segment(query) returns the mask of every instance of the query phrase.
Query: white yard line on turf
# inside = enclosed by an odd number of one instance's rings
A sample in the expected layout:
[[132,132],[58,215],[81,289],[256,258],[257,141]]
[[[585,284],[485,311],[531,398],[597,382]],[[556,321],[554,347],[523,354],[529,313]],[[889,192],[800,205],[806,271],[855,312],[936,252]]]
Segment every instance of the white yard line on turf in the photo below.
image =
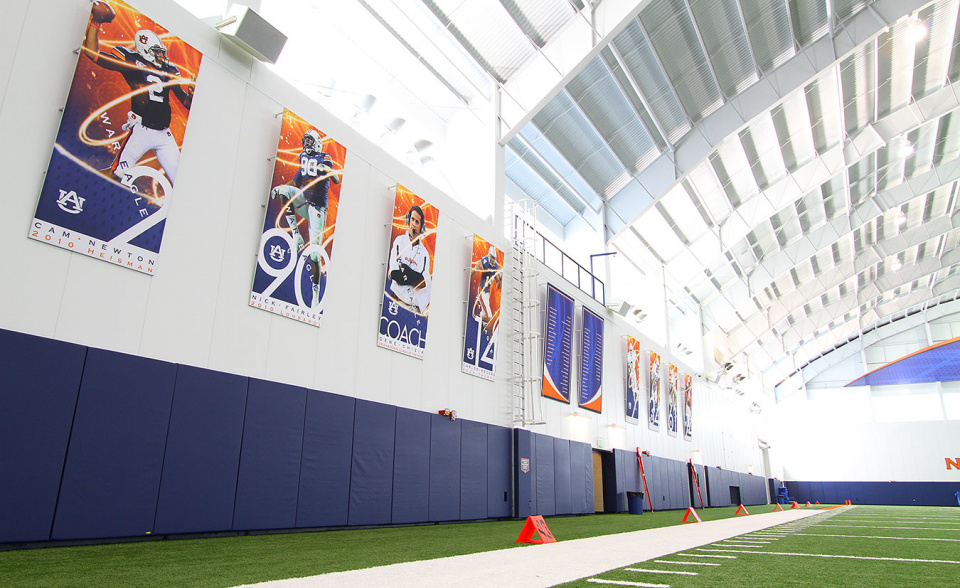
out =
[[670,570],[656,570],[636,568],[624,568],[624,571],[638,572],[642,573],[663,574],[684,575],[688,575],[695,576],[699,574],[697,572],[693,572]]
[[825,534],[817,533],[797,533],[797,535],[828,537],[853,538],[889,539],[898,540],[925,541],[935,541],[960,542],[960,539],[940,538],[927,538],[905,537],[873,536],[851,535]]
[[677,561],[672,561],[666,560],[656,559],[652,561],[655,563],[667,564],[684,565],[705,566],[719,567],[722,564],[716,563],[699,562]]
[[849,525],[835,524],[827,522],[819,523],[825,527],[848,528],[859,528],[882,529],[893,529],[916,530],[956,531],[960,531],[960,529],[948,528],[920,527],[887,526],[865,525]]
[[676,553],[675,556],[688,557],[717,558],[730,559],[735,559],[738,557],[736,556],[712,555],[679,553]]
[[877,557],[843,555],[823,554],[792,553],[784,552],[759,552],[698,548],[699,551],[730,553],[746,553],[762,555],[792,556],[807,557],[830,558],[882,561],[912,562],[921,563],[935,563],[956,564],[960,565],[960,561],[948,560],[940,560],[905,558]]
[[[454,586],[461,588],[545,588],[712,543],[718,541],[823,513],[819,511],[776,512],[604,536],[564,541],[540,545],[532,545],[430,560],[419,561],[256,584],[264,588],[328,588],[347,586],[354,588],[436,588]],[[517,534],[523,525],[523,521],[516,521]],[[677,521],[682,517],[682,511],[677,511]]]
[[591,578],[587,580],[587,582],[601,584],[613,585],[628,586],[647,588],[670,588],[670,585],[666,584],[655,584],[635,582],[614,580],[607,580]]

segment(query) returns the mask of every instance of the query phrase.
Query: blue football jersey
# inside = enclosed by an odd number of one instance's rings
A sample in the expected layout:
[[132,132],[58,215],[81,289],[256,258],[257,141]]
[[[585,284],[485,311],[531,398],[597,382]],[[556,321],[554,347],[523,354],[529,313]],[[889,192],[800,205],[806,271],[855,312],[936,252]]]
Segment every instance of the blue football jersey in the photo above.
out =
[[300,167],[294,179],[294,184],[303,190],[305,199],[314,206],[321,207],[327,207],[329,186],[332,176],[317,180],[327,173],[322,166],[333,168],[333,161],[329,154],[322,152],[315,154],[308,154],[304,151],[299,155]]
[[147,61],[138,53],[119,45],[115,49],[125,63],[124,65],[115,64],[108,60],[100,60],[99,63],[108,69],[112,69],[121,73],[132,90],[147,89],[131,96],[131,110],[141,118],[141,124],[149,129],[162,130],[170,127],[171,117],[170,94],[172,89],[183,102],[187,94],[177,85],[167,85],[172,79],[180,76],[179,69],[168,62],[159,67]]

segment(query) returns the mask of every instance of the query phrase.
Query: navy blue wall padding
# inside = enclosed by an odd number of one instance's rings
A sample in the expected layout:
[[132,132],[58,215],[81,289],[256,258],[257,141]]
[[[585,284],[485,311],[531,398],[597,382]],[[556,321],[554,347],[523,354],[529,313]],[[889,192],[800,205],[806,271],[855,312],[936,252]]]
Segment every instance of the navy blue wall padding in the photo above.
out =
[[591,445],[584,443],[581,444],[583,456],[582,463],[584,470],[585,491],[584,504],[584,513],[591,514],[595,513],[595,474],[593,458],[593,453]]
[[[516,479],[515,477],[516,516],[522,518],[537,514],[536,475],[535,463],[536,459],[536,439],[533,433],[527,430],[519,429],[514,429]],[[529,471],[524,472],[522,466],[522,459],[529,459]]]
[[884,482],[880,481],[860,482],[828,482],[786,481],[786,485],[789,490],[789,495],[801,504],[819,501],[823,504],[837,504],[849,499],[854,504],[944,506],[957,507],[956,492],[960,491],[960,482]]
[[396,417],[397,407],[360,399],[356,400],[348,525],[388,524],[391,520]]
[[356,399],[338,395],[315,391],[307,391],[304,422],[303,445],[300,469],[296,527],[342,526],[348,524],[348,518],[355,410]]
[[430,460],[431,414],[404,408],[398,408],[396,415],[395,447],[391,523],[406,523],[423,522],[429,520]]
[[487,424],[463,420],[461,424],[460,491],[460,519],[465,520],[483,519],[487,517],[488,490],[487,485]]
[[511,487],[511,466],[513,458],[511,451],[511,429],[504,427],[488,425],[487,430],[487,480],[488,486],[487,509],[487,516],[493,518],[511,516],[511,503],[513,493]]
[[556,514],[573,514],[571,479],[570,456],[570,440],[554,438],[554,466],[555,480]]
[[90,348],[87,354],[52,533],[52,539],[70,539],[139,536],[153,531],[163,458],[177,369],[174,364]]
[[431,449],[430,472],[429,521],[445,521],[460,520],[460,470],[461,421],[452,421],[447,417],[435,413],[431,417]]
[[0,538],[0,542],[40,541],[49,539],[69,436],[77,399],[86,351],[84,347],[8,331],[0,330],[0,449]]
[[[658,502],[656,498],[659,487],[659,483],[655,475],[653,465],[654,458],[650,456],[643,456],[644,476],[640,482],[641,486],[641,490],[645,492],[644,507],[645,510],[659,510]],[[646,482],[646,487],[644,490],[644,477]]]
[[154,533],[161,534],[225,531],[232,527],[248,382],[248,378],[189,366],[178,366],[162,473]]
[[539,510],[536,514],[548,516],[557,514],[556,505],[556,486],[554,456],[554,442],[552,437],[540,434],[535,434],[537,439],[536,448],[536,464],[537,498]]
[[234,530],[275,529],[292,528],[296,526],[297,506],[307,389],[251,378],[249,382],[239,469],[233,525]]
[[569,464],[571,483],[571,512],[578,514],[592,512],[592,502],[589,506],[591,510],[588,510],[586,499],[587,483],[592,487],[592,469],[588,480],[586,476],[587,472],[584,461],[590,458],[589,452],[584,453],[584,449],[589,447],[586,444],[577,442],[570,442],[570,466]]

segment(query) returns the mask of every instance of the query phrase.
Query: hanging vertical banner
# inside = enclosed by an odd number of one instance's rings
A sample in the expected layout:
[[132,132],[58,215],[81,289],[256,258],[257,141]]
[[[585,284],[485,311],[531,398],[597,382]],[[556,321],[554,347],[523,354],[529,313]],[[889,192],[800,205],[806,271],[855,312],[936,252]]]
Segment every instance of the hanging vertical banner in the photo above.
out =
[[574,300],[548,283],[547,288],[547,307],[545,319],[544,336],[542,387],[542,396],[566,403],[570,402],[571,363],[574,311]]
[[660,393],[661,387],[660,378],[660,356],[656,352],[650,351],[648,356],[647,373],[647,391],[648,427],[652,430],[659,431],[660,423]]
[[583,306],[582,311],[582,322],[580,368],[579,407],[599,413],[602,412],[602,363],[604,324],[602,317]]
[[666,410],[668,424],[667,431],[669,436],[677,436],[679,427],[678,398],[680,391],[679,375],[677,366],[668,363],[667,404]]
[[500,307],[502,291],[502,271],[504,260],[504,254],[479,236],[474,235],[469,279],[463,356],[461,367],[463,372],[493,381],[495,374],[496,349],[500,319]]
[[163,235],[168,201],[172,194],[184,135],[202,54],[122,1],[96,1],[93,5],[72,83],[29,234],[31,238],[150,275],[154,273]]
[[643,383],[640,342],[630,336],[626,336],[626,382],[625,415],[627,421],[635,424],[639,423],[639,408]]
[[683,424],[683,436],[685,440],[692,441],[692,378],[690,374],[685,374],[683,380],[683,395],[684,401]]
[[425,350],[428,318],[439,211],[409,190],[397,183],[394,210],[391,226],[391,244],[388,259],[379,325],[378,345],[422,360]]
[[285,108],[277,149],[271,186],[265,205],[266,211],[261,236],[254,282],[249,302],[251,306],[319,327],[323,315],[328,266],[331,260],[346,149],[295,114]]

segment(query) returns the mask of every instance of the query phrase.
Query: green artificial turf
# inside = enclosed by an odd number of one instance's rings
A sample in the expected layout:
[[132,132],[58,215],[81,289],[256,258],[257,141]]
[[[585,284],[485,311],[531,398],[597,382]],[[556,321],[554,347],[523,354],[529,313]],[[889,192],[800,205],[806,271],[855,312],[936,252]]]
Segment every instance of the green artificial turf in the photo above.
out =
[[[40,587],[83,586],[205,586],[218,587],[313,575],[317,574],[508,548],[528,546],[515,543],[524,521],[512,520],[371,529],[361,529],[197,539],[159,540],[87,546],[59,547],[0,552],[0,585]],[[562,541],[680,524],[684,511],[663,511],[640,515],[618,514],[546,518],[553,536]],[[714,508],[698,511],[703,521],[734,517],[735,508]],[[750,507],[753,514],[772,511],[773,505]]]
[[[960,508],[857,506],[835,514],[791,523],[734,538],[740,540],[754,539],[771,542],[756,548],[715,544],[680,552],[684,554],[729,555],[737,559],[702,558],[673,555],[658,558],[662,560],[720,563],[720,566],[696,566],[649,562],[641,562],[591,577],[600,580],[668,585],[673,588],[792,586],[895,588],[930,586],[956,586],[960,577]],[[863,557],[941,560],[956,563],[935,563],[790,556],[773,553],[842,555]],[[585,578],[556,588],[595,588],[604,584],[592,583]],[[696,572],[697,576],[630,571],[626,568],[654,570]],[[766,532],[776,529],[794,529],[785,538],[771,540]]]

